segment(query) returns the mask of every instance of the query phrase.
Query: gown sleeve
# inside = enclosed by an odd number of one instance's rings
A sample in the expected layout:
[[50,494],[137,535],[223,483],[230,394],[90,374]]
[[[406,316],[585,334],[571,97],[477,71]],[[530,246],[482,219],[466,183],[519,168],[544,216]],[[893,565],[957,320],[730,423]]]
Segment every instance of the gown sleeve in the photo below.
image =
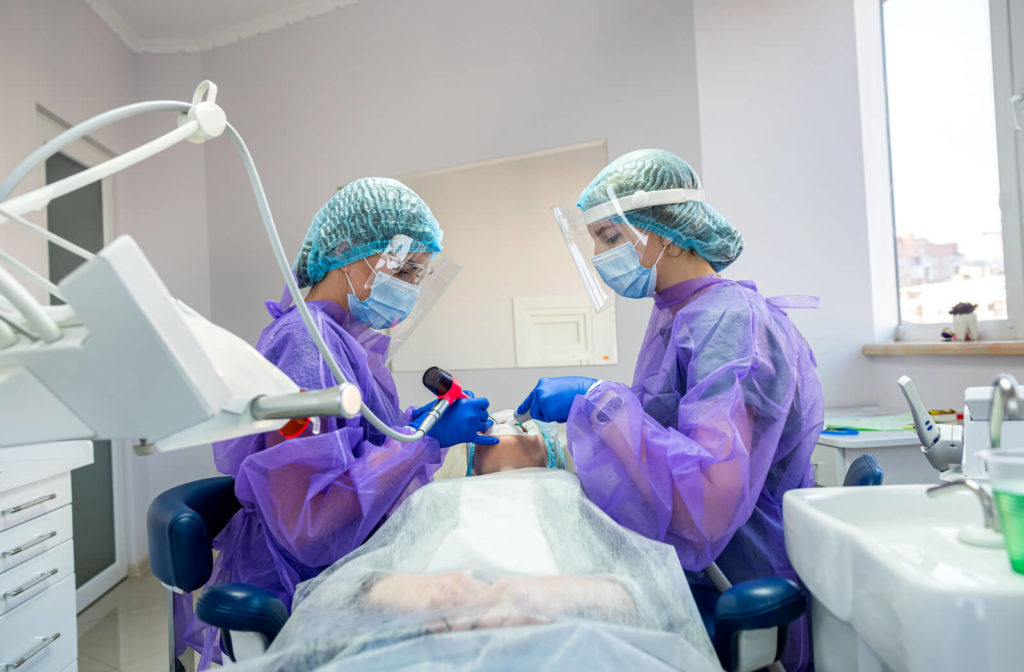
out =
[[[296,438],[285,440],[277,431],[237,440],[254,442],[252,446],[238,446],[233,453],[245,456],[239,462],[235,475],[238,500],[251,504],[271,537],[284,551],[306,566],[319,567],[329,565],[361,544],[377,526],[418,484],[429,480],[429,467],[440,463],[442,455],[437,441],[428,436],[409,444],[386,438],[369,440],[369,424],[361,417],[355,421],[320,417],[320,433],[314,434],[311,426]],[[335,384],[334,379],[311,339],[304,332],[279,334],[274,348],[276,364],[303,389],[322,389]],[[347,347],[336,338],[327,340],[347,379],[360,385],[373,372],[361,369],[359,357],[346,357]],[[216,446],[225,455],[232,453],[229,446]],[[406,414],[396,408],[393,415],[403,419]]]
[[[771,359],[762,355],[750,311],[732,309],[711,314],[676,314],[669,347],[675,355],[678,407],[675,426],[664,426],[646,413],[637,392],[625,385],[603,381],[575,401],[568,420],[569,443],[583,487],[591,500],[618,522],[648,537],[674,544],[685,569],[701,570],[717,558],[738,528],[748,520],[765,483],[786,418],[795,385],[785,376],[776,376]],[[645,387],[644,372],[638,372],[637,386]]]

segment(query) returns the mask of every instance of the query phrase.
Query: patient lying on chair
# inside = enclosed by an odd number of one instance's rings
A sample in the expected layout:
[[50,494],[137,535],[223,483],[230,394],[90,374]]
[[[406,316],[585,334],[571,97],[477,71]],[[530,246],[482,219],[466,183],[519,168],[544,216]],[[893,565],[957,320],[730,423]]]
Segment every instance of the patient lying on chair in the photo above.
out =
[[673,549],[621,527],[586,499],[576,475],[564,469],[567,460],[554,428],[531,421],[520,426],[506,412],[494,414],[499,445],[466,448],[466,473],[474,477],[439,480],[415,492],[364,545],[297,589],[292,616],[264,656],[242,665],[243,670],[323,670],[474,669],[585,670],[656,669],[720,670],[718,663]]

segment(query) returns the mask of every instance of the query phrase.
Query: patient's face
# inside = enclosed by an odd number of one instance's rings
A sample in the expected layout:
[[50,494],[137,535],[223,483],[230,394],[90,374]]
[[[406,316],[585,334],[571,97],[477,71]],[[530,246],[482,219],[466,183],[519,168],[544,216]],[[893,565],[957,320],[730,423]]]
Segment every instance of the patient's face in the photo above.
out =
[[498,435],[498,444],[489,446],[479,445],[475,448],[474,461],[474,473],[480,475],[522,468],[547,466],[547,451],[543,436],[538,435]]

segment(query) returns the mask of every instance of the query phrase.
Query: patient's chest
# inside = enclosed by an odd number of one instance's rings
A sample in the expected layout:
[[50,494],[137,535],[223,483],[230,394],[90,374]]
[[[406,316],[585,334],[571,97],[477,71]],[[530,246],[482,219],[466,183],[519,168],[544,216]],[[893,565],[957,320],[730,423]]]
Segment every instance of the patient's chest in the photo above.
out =
[[508,478],[503,473],[466,479],[461,483],[456,525],[443,539],[425,569],[429,572],[440,572],[472,569],[495,572],[534,575],[552,575],[560,573],[548,540],[541,527],[537,505],[534,479],[521,476]]

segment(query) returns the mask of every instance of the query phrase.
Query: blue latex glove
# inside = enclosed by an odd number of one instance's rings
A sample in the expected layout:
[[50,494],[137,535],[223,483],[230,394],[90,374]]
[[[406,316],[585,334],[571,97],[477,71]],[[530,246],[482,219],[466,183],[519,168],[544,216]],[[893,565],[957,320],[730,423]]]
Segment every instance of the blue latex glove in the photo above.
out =
[[435,425],[428,431],[428,435],[436,439],[442,448],[462,443],[469,442],[479,445],[496,445],[499,438],[480,434],[494,424],[488,415],[489,402],[487,398],[459,399],[445,411]]
[[567,376],[552,378],[540,378],[536,386],[518,408],[516,413],[523,413],[528,411],[532,418],[545,422],[565,422],[568,418],[569,412],[576,396],[585,394],[597,380],[592,378],[576,376]]
[[434,401],[428,404],[413,410],[409,425],[414,428],[418,428],[423,418],[429,411],[433,405]]

